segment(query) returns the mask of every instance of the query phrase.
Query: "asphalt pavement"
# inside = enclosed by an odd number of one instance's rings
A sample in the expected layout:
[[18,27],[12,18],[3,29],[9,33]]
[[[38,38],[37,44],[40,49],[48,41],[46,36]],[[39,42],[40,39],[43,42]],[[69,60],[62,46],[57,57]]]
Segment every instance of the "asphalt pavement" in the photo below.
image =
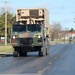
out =
[[75,44],[54,44],[56,45],[51,45],[50,48],[50,54],[46,56],[42,57],[39,57],[37,52],[28,53],[28,56],[26,57],[15,57],[15,59],[12,55],[7,57],[8,56],[4,57],[1,57],[0,60],[0,74],[17,74],[32,75],[75,75],[75,57],[74,59],[75,51]]

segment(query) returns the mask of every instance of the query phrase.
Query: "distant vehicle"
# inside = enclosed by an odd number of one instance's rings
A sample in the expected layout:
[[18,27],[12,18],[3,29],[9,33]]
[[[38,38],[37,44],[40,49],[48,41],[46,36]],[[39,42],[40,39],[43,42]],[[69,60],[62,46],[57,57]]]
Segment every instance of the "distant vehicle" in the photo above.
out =
[[69,43],[72,43],[72,37],[69,38]]
[[20,56],[27,55],[27,52],[34,52],[38,51],[39,56],[42,56],[49,55],[49,40],[48,42],[49,34],[49,16],[48,12],[49,13],[47,9],[39,8],[36,8],[32,9],[17,9],[16,14],[16,23],[14,23],[12,27],[11,42],[14,49],[13,56],[16,57]]

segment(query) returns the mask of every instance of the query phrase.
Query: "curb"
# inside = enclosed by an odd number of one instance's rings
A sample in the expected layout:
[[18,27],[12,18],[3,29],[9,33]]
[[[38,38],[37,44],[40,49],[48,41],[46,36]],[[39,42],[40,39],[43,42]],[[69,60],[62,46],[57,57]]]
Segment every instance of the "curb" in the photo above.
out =
[[13,53],[11,52],[0,52],[0,57],[6,57],[13,56]]

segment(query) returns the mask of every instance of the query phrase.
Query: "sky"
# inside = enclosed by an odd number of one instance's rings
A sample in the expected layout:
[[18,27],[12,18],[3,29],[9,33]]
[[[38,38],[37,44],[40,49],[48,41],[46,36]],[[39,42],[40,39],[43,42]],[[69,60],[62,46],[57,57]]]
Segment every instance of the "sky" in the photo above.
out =
[[69,29],[74,28],[75,30],[75,25],[74,21],[75,15],[75,0],[0,0],[0,7],[1,7],[5,4],[2,2],[6,1],[9,3],[7,4],[9,8],[10,7],[11,7],[14,14],[15,12],[16,14],[16,9],[19,8],[44,8],[48,9],[49,13],[49,21],[52,26],[53,22],[57,22],[61,24],[62,29]]

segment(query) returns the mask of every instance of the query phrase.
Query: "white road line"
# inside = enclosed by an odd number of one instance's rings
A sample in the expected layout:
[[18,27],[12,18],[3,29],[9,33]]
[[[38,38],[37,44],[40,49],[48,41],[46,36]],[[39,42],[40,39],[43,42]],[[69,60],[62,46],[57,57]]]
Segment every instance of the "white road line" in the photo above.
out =
[[47,67],[40,71],[38,71],[38,75],[39,74],[43,75],[41,74],[49,68],[49,67],[48,65]]

